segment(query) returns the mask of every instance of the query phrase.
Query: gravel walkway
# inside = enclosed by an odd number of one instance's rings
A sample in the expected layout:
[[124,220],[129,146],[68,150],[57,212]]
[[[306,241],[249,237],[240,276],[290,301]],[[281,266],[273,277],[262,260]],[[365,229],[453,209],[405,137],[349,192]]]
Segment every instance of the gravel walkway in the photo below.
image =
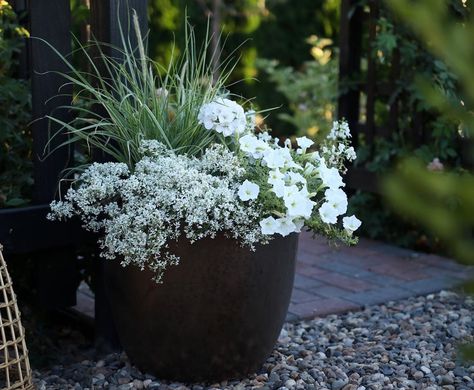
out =
[[462,297],[452,292],[434,294],[368,308],[364,311],[287,324],[281,335],[275,350],[259,372],[242,381],[232,381],[215,384],[185,384],[164,382],[143,374],[131,366],[124,354],[110,355],[98,361],[86,361],[66,366],[55,366],[49,371],[35,371],[37,389],[158,389],[201,390],[210,388],[219,389],[281,389],[373,390],[398,389],[453,390],[474,389],[474,365],[462,364],[456,359],[456,349],[461,343],[472,340],[474,299]]

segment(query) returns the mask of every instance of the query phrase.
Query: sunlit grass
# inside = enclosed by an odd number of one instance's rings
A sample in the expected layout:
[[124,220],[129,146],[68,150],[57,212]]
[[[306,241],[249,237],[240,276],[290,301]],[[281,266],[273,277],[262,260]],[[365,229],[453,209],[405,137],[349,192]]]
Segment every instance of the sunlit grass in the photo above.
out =
[[[121,28],[121,48],[95,42],[89,46],[79,45],[79,49],[89,65],[90,71],[84,72],[73,66],[69,60],[52,47],[55,52],[67,65],[69,72],[60,74],[66,79],[66,84],[72,84],[75,90],[74,101],[82,103],[64,107],[72,112],[75,118],[67,123],[52,115],[48,117],[52,123],[59,124],[60,128],[52,137],[67,131],[69,139],[58,147],[62,147],[75,142],[82,142],[90,149],[94,148],[102,151],[116,161],[125,163],[132,168],[140,158],[139,145],[144,138],[157,140],[176,152],[191,155],[200,154],[219,134],[207,130],[198,123],[197,116],[200,108],[203,104],[213,100],[217,93],[225,92],[225,84],[237,61],[231,55],[221,62],[217,76],[213,71],[213,59],[220,54],[210,50],[211,40],[209,28],[202,46],[197,44],[193,26],[186,24],[184,51],[178,58],[172,54],[170,63],[165,65],[153,61],[146,53],[147,41],[140,33],[138,17],[135,13],[132,18],[138,45],[133,45]],[[104,54],[103,50],[106,46],[119,55],[113,58]],[[94,51],[99,54],[95,56],[89,54]]]

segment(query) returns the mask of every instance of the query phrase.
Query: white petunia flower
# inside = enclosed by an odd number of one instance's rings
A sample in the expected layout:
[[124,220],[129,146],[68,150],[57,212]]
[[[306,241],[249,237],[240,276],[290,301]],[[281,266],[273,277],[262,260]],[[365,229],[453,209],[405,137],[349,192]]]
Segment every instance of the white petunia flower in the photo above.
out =
[[268,217],[260,221],[260,225],[262,234],[267,235],[271,235],[275,234],[278,228],[278,224],[275,218],[271,216]]
[[245,201],[252,200],[257,198],[259,193],[259,187],[258,185],[247,180],[245,180],[239,188],[238,193],[239,198],[243,201]]
[[278,168],[273,170],[272,169],[269,173],[269,176],[267,182],[270,184],[274,184],[274,183],[282,181],[282,180],[285,176],[283,173],[282,174]]
[[361,222],[358,218],[353,215],[352,216],[343,218],[343,226],[347,233],[351,234],[355,231],[361,226]]
[[285,186],[284,191],[284,199],[290,198],[298,194],[299,194],[299,190],[297,186],[295,185],[291,185],[289,186]]
[[270,149],[263,153],[263,160],[267,165],[270,169],[274,169],[281,168],[285,165],[285,157],[282,151],[284,149]]
[[300,173],[289,171],[286,175],[286,181],[288,185],[293,185],[299,183],[301,183],[306,184],[306,180]]
[[239,140],[240,150],[241,150],[246,153],[251,154],[255,153],[258,140],[255,136],[251,134],[247,134],[239,138]]
[[314,144],[314,142],[310,139],[305,136],[301,137],[296,138],[297,143],[300,148],[301,148],[303,152]]
[[294,223],[296,228],[295,231],[296,232],[298,233],[301,232],[301,231],[304,226],[304,219],[300,218],[297,218],[293,220],[293,224]]
[[346,213],[348,204],[347,196],[345,192],[338,188],[330,188],[325,191],[325,198],[328,203],[336,210],[338,216]]
[[277,224],[277,226],[275,232],[278,233],[283,236],[287,236],[297,230],[295,223],[290,218],[284,217],[283,218],[279,218],[276,220]]
[[319,209],[319,213],[323,222],[329,224],[336,224],[338,215],[336,210],[332,205],[327,202],[326,201]]
[[281,179],[279,180],[275,180],[272,184],[272,190],[275,194],[277,197],[282,198],[284,197],[285,185],[284,181]]
[[324,186],[330,188],[337,188],[345,186],[342,178],[337,168],[331,167],[333,168],[328,168],[325,163],[325,162],[322,158],[318,170],[318,174],[322,181]]
[[294,217],[310,218],[311,216],[313,207],[315,203],[306,196],[300,193],[289,197],[285,197],[284,200],[285,205],[287,208],[287,212],[288,216]]
[[307,162],[304,168],[304,174],[308,176],[313,174],[317,170],[315,166],[312,164],[313,163]]

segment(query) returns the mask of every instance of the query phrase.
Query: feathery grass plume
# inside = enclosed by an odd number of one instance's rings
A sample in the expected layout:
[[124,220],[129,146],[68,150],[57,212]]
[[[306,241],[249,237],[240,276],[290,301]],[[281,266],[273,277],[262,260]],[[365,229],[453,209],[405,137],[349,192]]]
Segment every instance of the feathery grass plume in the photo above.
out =
[[[90,65],[91,72],[80,71],[73,66],[70,61],[49,45],[68,67],[70,72],[61,74],[76,90],[74,101],[81,101],[86,104],[75,104],[63,107],[72,111],[75,117],[71,122],[64,122],[52,115],[48,117],[51,123],[58,123],[61,127],[51,138],[64,131],[70,135],[69,139],[50,152],[74,142],[83,141],[89,148],[93,147],[104,152],[116,161],[125,163],[132,169],[140,157],[139,146],[142,140],[157,140],[178,154],[198,155],[221,135],[210,132],[198,123],[197,115],[201,106],[213,100],[218,93],[223,93],[225,84],[237,61],[232,56],[235,51],[222,62],[217,77],[213,77],[213,58],[219,54],[209,51],[211,40],[209,27],[203,44],[198,47],[193,27],[186,21],[184,52],[176,59],[174,55],[166,67],[154,61],[146,55],[147,39],[141,35],[137,14],[133,12],[133,24],[138,44],[135,48],[120,26],[121,48],[95,41],[90,46],[79,45],[79,49]],[[121,58],[114,58],[103,53],[102,47],[111,48]],[[99,53],[97,58],[91,56],[89,50],[91,46]],[[102,107],[100,115],[96,107]]]

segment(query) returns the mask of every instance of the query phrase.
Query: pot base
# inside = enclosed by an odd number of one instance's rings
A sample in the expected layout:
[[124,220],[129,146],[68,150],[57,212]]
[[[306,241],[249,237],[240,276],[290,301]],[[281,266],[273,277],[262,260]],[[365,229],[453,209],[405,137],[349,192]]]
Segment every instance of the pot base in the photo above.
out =
[[280,332],[286,316],[293,285],[295,260],[298,238],[296,234],[283,238],[276,238],[267,245],[258,245],[255,252],[240,246],[238,242],[221,236],[214,239],[204,239],[192,244],[183,239],[171,250],[180,257],[180,264],[166,269],[162,284],[155,284],[151,271],[141,271],[135,267],[121,267],[118,261],[107,261],[105,267],[107,291],[120,341],[131,361],[140,369],[162,379],[185,381],[214,381],[243,376],[258,369],[271,352]]

